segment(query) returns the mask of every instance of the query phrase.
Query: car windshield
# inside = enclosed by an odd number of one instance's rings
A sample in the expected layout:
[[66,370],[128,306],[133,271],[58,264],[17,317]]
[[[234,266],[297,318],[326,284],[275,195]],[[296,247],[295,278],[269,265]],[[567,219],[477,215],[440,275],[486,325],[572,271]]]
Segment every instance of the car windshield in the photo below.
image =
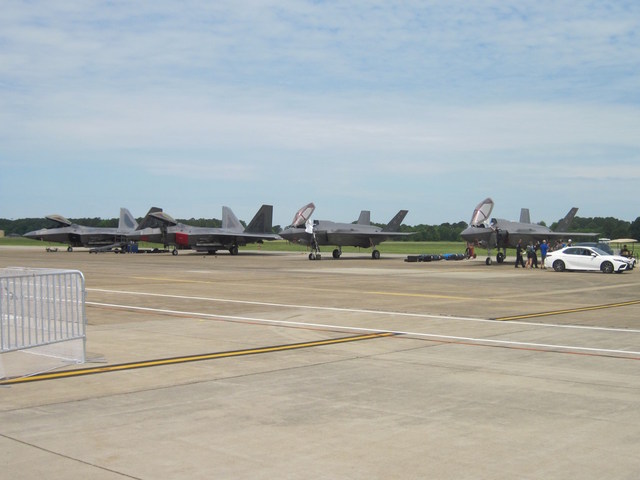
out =
[[597,247],[591,247],[593,251],[599,254],[600,255],[610,255],[607,252]]

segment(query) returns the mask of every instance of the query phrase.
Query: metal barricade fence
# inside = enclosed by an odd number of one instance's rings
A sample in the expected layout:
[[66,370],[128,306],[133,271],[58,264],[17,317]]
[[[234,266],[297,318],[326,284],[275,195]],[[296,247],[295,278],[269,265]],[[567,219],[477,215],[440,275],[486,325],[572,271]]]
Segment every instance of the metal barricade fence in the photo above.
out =
[[7,268],[0,270],[0,353],[23,350],[70,341],[82,341],[80,351],[75,350],[73,356],[78,358],[69,358],[65,360],[80,363],[85,362],[86,325],[85,302],[85,281],[81,272],[73,270]]

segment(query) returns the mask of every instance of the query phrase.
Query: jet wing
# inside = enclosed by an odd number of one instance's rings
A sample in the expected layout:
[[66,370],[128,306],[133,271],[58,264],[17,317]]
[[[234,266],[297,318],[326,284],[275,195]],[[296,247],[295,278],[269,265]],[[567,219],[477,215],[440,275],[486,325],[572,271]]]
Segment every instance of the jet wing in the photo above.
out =
[[371,234],[368,234],[369,238],[373,240],[372,243],[376,245],[384,241],[392,239],[397,238],[405,237],[413,234],[413,232],[388,232],[382,231]]
[[375,232],[365,232],[367,233],[335,230],[331,232],[316,231],[316,238],[322,243],[327,245],[346,246],[353,246],[365,248],[370,248],[392,238],[397,238],[407,236],[413,234],[410,232],[385,232],[381,231]]
[[597,233],[567,232],[555,232],[551,231],[547,232],[523,231],[508,232],[508,247],[516,248],[518,240],[521,240],[523,245],[530,243],[541,242],[544,240],[566,240],[579,237],[594,237],[598,235]]
[[249,243],[256,243],[265,240],[278,240],[282,238],[279,235],[266,233],[257,234],[251,233],[217,232],[208,233],[201,231],[186,231],[182,232],[176,232],[176,243],[186,247],[190,247],[198,249],[217,248],[228,248],[234,245],[243,246]]
[[596,233],[572,232],[549,232],[542,234],[531,234],[530,237],[533,240],[540,241],[551,238],[556,239],[569,239],[577,237],[596,237],[600,234]]
[[256,233],[242,232],[244,233],[234,234],[232,237],[240,241],[238,243],[242,240],[246,243],[250,243],[255,242],[259,240],[280,240],[283,238],[276,234],[264,233]]

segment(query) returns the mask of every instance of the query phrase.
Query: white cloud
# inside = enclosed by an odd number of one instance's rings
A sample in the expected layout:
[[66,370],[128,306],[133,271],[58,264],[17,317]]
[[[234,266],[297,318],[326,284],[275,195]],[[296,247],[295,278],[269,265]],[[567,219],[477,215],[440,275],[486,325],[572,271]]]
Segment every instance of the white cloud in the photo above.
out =
[[[602,174],[611,179],[638,179],[640,109],[638,105],[640,3],[617,1],[603,3],[523,2],[306,2],[93,2],[12,2],[2,8],[0,38],[0,164],[14,168],[18,164],[124,165],[153,176],[159,189],[168,190],[165,180],[226,180],[215,193],[222,195],[242,189],[248,181],[257,197],[279,181],[290,185],[314,178],[300,194],[319,184],[327,196],[364,197],[380,203],[403,196],[429,202],[428,193],[441,194],[452,172],[458,175],[452,184],[473,196],[482,188],[491,189],[527,169],[538,188],[556,195],[570,183],[595,181]],[[439,181],[428,191],[419,176]],[[579,178],[571,173],[586,164],[591,168]],[[608,172],[602,165],[626,167]],[[524,194],[526,188],[511,191],[514,196]],[[571,193],[587,197],[584,188]],[[544,172],[554,168],[554,178]]]

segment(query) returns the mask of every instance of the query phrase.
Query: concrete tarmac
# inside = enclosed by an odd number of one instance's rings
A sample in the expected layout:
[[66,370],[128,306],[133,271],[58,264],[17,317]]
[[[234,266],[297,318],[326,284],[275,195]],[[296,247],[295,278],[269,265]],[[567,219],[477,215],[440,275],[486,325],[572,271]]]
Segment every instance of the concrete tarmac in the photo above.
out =
[[[402,256],[384,255],[374,262],[368,252],[312,262],[302,253],[266,253],[243,251],[238,255],[96,254],[9,247],[0,249],[0,266],[78,269],[86,276],[87,364],[58,366],[49,377],[6,380],[0,388],[0,468],[10,479],[209,479],[213,478],[292,479],[481,479],[636,479],[640,477],[640,281],[637,270],[622,274],[580,273],[514,269],[512,263],[488,266],[479,260],[405,263]],[[6,363],[21,362],[15,353]]]

